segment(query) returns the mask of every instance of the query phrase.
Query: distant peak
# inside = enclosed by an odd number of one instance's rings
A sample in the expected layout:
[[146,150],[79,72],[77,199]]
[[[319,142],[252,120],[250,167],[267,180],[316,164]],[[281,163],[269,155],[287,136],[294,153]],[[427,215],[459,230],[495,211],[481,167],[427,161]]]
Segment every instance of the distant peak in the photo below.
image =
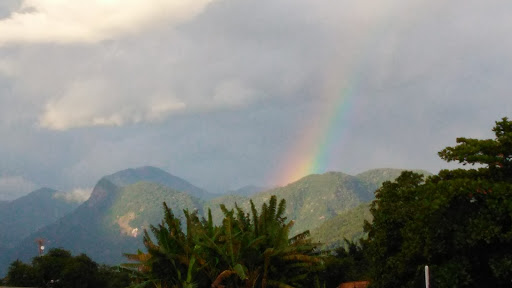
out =
[[209,198],[212,196],[202,189],[195,186],[181,178],[173,175],[159,168],[151,166],[142,166],[142,167],[126,169],[104,177],[106,179],[119,187],[124,187],[140,182],[145,182],[156,183],[176,190],[182,192],[186,192],[198,198]]

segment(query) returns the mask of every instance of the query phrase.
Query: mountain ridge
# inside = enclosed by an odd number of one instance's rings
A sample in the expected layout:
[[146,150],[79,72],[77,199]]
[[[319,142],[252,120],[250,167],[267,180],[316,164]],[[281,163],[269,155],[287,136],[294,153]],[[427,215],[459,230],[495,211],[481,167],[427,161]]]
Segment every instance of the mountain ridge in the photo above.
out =
[[[127,169],[102,177],[95,186],[89,199],[83,203],[72,212],[31,234],[18,245],[6,253],[8,257],[7,262],[0,263],[0,275],[5,272],[7,265],[17,258],[27,261],[37,253],[34,239],[40,237],[48,240],[48,247],[62,247],[76,253],[86,253],[100,263],[118,264],[124,260],[121,253],[131,253],[142,247],[141,232],[151,224],[157,224],[162,218],[162,202],[167,202],[177,216],[182,215],[182,209],[187,208],[193,210],[197,209],[200,214],[210,208],[217,222],[223,217],[219,207],[221,203],[230,208],[237,204],[248,213],[250,210],[249,202],[251,198],[257,207],[274,195],[287,201],[286,217],[295,221],[292,233],[315,229],[327,221],[373,199],[378,182],[394,176],[400,171],[384,169],[354,176],[339,172],[331,172],[309,175],[285,186],[264,190],[250,195],[226,194],[212,199],[197,197],[192,194],[200,196],[207,192],[178,177],[172,175],[158,168],[147,166],[141,168]],[[177,183],[177,188],[168,187]]]

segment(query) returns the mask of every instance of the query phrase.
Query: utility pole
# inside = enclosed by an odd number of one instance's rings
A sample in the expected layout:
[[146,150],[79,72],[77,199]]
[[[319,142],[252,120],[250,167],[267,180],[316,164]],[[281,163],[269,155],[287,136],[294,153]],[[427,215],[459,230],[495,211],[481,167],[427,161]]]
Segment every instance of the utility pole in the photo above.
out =
[[425,286],[426,288],[430,288],[430,278],[429,267],[427,264],[425,267]]

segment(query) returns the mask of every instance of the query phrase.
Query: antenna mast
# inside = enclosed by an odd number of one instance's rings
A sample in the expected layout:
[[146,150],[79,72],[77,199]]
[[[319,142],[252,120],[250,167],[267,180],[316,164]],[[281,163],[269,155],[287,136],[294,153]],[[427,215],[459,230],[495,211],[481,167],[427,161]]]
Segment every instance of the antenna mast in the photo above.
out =
[[46,241],[46,240],[42,238],[38,238],[35,240],[35,244],[36,242],[38,246],[38,255],[41,256],[43,255],[45,247],[44,244]]

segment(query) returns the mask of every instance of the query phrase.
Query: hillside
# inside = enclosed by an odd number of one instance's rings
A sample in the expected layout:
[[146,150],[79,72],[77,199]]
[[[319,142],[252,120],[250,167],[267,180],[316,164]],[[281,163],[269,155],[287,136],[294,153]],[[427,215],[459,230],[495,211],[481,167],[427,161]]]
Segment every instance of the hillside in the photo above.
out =
[[[279,199],[285,199],[287,203],[286,217],[296,222],[291,233],[297,233],[306,230],[313,230],[326,221],[338,215],[345,215],[344,217],[362,217],[356,212],[364,213],[360,208],[346,215],[344,213],[362,204],[371,202],[374,198],[374,191],[385,181],[394,180],[404,170],[398,169],[384,168],[382,169],[372,169],[354,176],[349,175],[339,172],[332,172],[310,175],[288,185],[264,191],[254,194],[250,197],[257,207],[269,199],[271,195],[277,195]],[[223,203],[230,209],[235,203],[248,212],[250,208],[249,197],[242,195],[225,195],[211,200],[206,203],[204,209],[211,208],[214,219],[219,223],[222,217],[219,205]],[[351,237],[352,230],[357,234],[354,229],[341,229],[348,232],[347,237]],[[427,171],[420,170],[414,172],[430,175]]]
[[104,226],[109,228],[110,231],[131,236],[133,232],[136,228],[139,234],[151,224],[159,224],[163,217],[162,203],[166,202],[169,208],[173,210],[176,215],[182,215],[182,209],[198,210],[202,216],[202,211],[203,201],[184,192],[181,192],[155,183],[145,182],[140,182],[124,187],[114,203],[108,210],[103,219]]
[[324,222],[318,227],[311,231],[311,237],[316,241],[324,244],[327,246],[337,246],[343,243],[344,238],[351,240],[356,240],[364,236],[363,227],[364,221],[372,221],[372,216],[369,210],[369,203],[363,203],[358,206],[343,212]]
[[0,232],[0,248],[5,249],[12,248],[25,237],[43,227],[55,221],[78,207],[78,203],[68,202],[63,199],[54,197],[57,191],[49,188],[43,188],[34,191],[13,201],[0,203]]
[[[89,199],[69,214],[29,235],[14,248],[7,251],[0,261],[0,276],[5,273],[8,264],[18,258],[26,262],[38,253],[33,240],[37,238],[47,239],[46,245],[49,249],[53,247],[61,247],[69,250],[76,254],[84,252],[94,260],[103,263],[116,264],[125,261],[121,253],[133,252],[142,247],[141,232],[151,224],[156,224],[160,222],[163,216],[162,209],[162,202],[166,201],[179,217],[183,208],[201,209],[204,202],[186,192],[181,192],[158,183],[144,182],[139,181],[133,184],[129,183],[138,180],[145,180],[162,182],[167,184],[178,183],[178,187],[189,182],[183,181],[169,182],[161,173],[156,175],[149,173],[147,167],[143,169],[130,169],[102,178],[96,185]],[[108,179],[114,179],[120,186],[114,184]],[[192,189],[196,187],[190,184],[185,187]],[[124,172],[129,171],[129,178]],[[150,171],[159,171],[150,168]]]
[[[295,224],[291,233],[295,233],[315,228],[328,219],[346,210],[373,199],[374,185],[362,181],[356,177],[338,172],[329,172],[321,175],[316,174],[307,176],[297,181],[286,186],[273,189],[254,194],[251,198],[257,207],[269,199],[271,195],[277,195],[279,199],[285,199],[287,203],[286,215],[289,220],[294,220]],[[240,207],[248,211],[250,206],[248,197],[228,195],[209,201],[206,207],[211,207],[213,216],[218,222],[222,214],[217,204],[224,203],[228,208],[234,206],[234,202],[238,203]]]

